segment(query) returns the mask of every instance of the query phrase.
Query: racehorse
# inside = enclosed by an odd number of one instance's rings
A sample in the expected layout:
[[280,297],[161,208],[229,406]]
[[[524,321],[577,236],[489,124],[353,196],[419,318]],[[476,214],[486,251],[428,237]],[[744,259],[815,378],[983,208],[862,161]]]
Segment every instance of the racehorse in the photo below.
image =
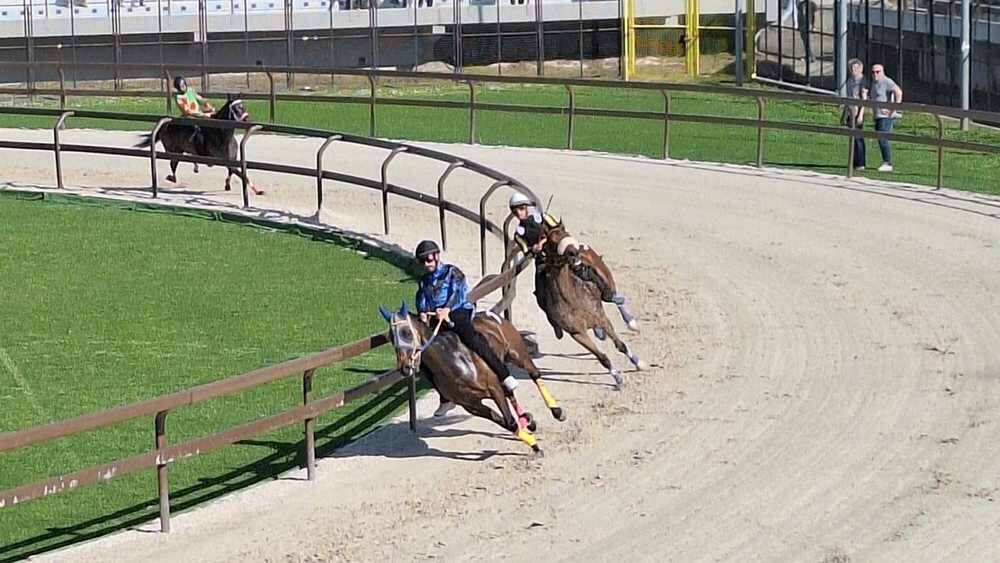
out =
[[[154,141],[160,141],[167,152],[179,154],[189,154],[238,160],[239,146],[235,138],[235,129],[193,125],[171,122],[163,126],[158,133],[157,139],[151,139],[151,134],[145,134],[137,147],[149,147]],[[211,117],[214,119],[248,122],[250,115],[241,99],[230,99]],[[225,191],[231,190],[231,177],[235,174],[258,196],[265,192],[256,188],[238,167],[227,166],[228,172],[225,183]],[[169,182],[177,183],[176,172],[179,160],[171,157],[170,164],[171,174],[166,177]],[[199,165],[195,162],[195,173]]]
[[[546,239],[543,272],[539,279],[539,302],[553,327],[560,331],[568,332],[576,341],[593,354],[614,379],[616,388],[620,389],[623,383],[620,372],[614,367],[607,355],[598,348],[587,333],[590,328],[600,340],[610,337],[619,352],[625,354],[636,368],[641,370],[646,366],[619,337],[604,310],[600,291],[595,283],[581,279],[572,270],[572,261],[581,260],[593,268],[594,274],[600,276],[616,295],[614,281],[610,271],[599,254],[587,245],[581,244],[568,234],[561,220],[557,225],[545,229],[543,233]],[[622,300],[616,304],[623,319],[631,330],[638,330],[637,324]]]
[[[440,324],[433,329],[416,315],[411,313],[404,301],[399,311],[392,312],[379,305],[380,314],[390,325],[390,337],[397,355],[397,367],[405,376],[415,377],[422,363],[427,366],[431,383],[445,400],[458,404],[471,414],[489,420],[513,433],[537,454],[542,453],[532,432],[535,425],[530,413],[524,412],[512,395],[511,402],[515,405],[513,412],[499,379],[483,360],[467,349],[453,332],[440,332]],[[484,323],[493,323],[500,327],[483,332],[502,361],[510,360],[532,374],[537,373],[522,337],[511,324],[477,315],[476,330],[484,330]],[[563,420],[565,416],[540,382],[535,380],[554,417]],[[499,350],[495,340],[498,336],[510,345],[505,350]],[[500,413],[482,403],[484,399],[491,399],[499,409]]]

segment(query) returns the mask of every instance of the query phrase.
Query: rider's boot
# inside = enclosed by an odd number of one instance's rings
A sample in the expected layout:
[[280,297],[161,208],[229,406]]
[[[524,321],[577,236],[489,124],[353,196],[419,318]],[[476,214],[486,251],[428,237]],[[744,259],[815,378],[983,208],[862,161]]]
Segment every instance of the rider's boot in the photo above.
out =
[[625,298],[621,295],[615,292],[606,282],[603,277],[597,274],[594,269],[578,258],[571,263],[571,268],[574,274],[583,281],[588,281],[594,283],[600,291],[602,301],[621,306],[625,302]]
[[435,417],[443,417],[450,411],[456,407],[456,404],[441,397],[441,401],[439,406],[432,415]]

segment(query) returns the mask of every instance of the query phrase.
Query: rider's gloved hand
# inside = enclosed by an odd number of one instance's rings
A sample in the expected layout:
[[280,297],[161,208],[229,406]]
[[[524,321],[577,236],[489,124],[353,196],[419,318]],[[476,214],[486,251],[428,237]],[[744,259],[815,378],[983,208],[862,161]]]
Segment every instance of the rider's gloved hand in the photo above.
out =
[[450,320],[449,316],[450,310],[449,308],[438,308],[436,311],[436,316],[439,322],[445,322],[450,324]]

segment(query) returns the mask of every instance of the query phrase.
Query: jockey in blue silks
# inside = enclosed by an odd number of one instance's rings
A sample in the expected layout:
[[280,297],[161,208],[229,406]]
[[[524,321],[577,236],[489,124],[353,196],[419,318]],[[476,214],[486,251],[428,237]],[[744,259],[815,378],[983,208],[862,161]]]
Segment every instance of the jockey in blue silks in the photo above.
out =
[[[473,322],[476,307],[468,301],[468,284],[464,274],[454,265],[440,263],[440,249],[434,241],[425,240],[418,245],[415,252],[417,260],[426,271],[420,279],[415,301],[421,320],[429,325],[432,316],[436,316],[438,322],[446,323],[440,328],[450,330],[458,336],[461,342],[482,359],[499,378],[508,394],[512,393],[517,384],[504,363],[499,359],[485,339],[475,329]],[[442,399],[441,403],[434,416],[442,416],[455,405]]]

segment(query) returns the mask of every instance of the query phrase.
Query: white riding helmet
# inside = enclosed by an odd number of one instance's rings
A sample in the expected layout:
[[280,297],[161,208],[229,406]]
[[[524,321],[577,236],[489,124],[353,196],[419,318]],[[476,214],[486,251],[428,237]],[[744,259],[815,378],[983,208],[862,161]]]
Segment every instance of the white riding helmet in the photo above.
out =
[[524,194],[520,192],[516,192],[509,198],[509,208],[513,209],[520,206],[526,205],[530,206],[533,205],[533,201],[529,197]]

